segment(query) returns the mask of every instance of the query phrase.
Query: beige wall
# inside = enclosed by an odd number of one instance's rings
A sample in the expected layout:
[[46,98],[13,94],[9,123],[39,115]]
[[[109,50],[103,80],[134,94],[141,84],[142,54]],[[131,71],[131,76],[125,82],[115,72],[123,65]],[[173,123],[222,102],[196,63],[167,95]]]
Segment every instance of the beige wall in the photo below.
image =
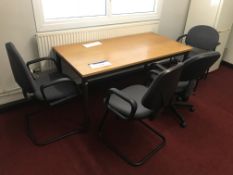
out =
[[[7,41],[11,41],[15,44],[22,55],[26,61],[38,56],[34,36],[36,32],[31,0],[18,0],[20,1],[12,0],[1,0],[0,3],[0,98],[2,93],[14,90],[18,87],[13,78],[5,50],[4,45]],[[161,20],[161,24],[159,29],[159,33],[166,35],[172,38],[175,38],[183,32],[188,6],[189,0],[164,0],[163,9]]]
[[159,29],[159,33],[163,35],[165,35],[171,38],[175,39],[183,33],[186,22],[190,1],[191,0],[163,0],[164,2],[162,12],[160,25]]
[[233,25],[232,27],[231,34],[230,34],[228,42],[227,47],[223,56],[224,61],[229,62],[227,63],[233,64]]
[[34,22],[33,17],[32,9],[31,0],[22,0],[18,1],[12,0],[1,0],[0,3],[0,93],[14,89],[18,86],[14,82],[13,78],[9,64],[8,58],[6,55],[5,48],[4,44],[9,41],[12,41],[17,47],[22,54],[25,59],[28,60],[37,55],[35,44],[33,38],[36,31]]

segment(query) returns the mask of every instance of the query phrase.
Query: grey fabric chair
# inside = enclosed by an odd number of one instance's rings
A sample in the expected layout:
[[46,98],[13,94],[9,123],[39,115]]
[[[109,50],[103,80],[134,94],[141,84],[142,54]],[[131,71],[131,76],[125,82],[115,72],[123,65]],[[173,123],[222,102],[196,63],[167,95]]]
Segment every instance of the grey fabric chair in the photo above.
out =
[[[214,28],[210,26],[202,25],[197,25],[190,29],[187,34],[181,35],[183,36],[178,37],[177,41],[180,41],[184,39],[185,37],[185,43],[193,47],[192,51],[187,55],[184,57],[183,61],[192,57],[198,54],[203,53],[209,51],[215,51],[217,46],[220,44],[219,41],[219,35],[218,31]],[[208,74],[209,70],[209,68],[208,68],[201,78],[206,78]]]
[[[194,56],[184,61],[183,69],[180,78],[180,80],[176,89],[177,102],[173,102],[172,108],[171,108],[175,113],[179,121],[181,127],[186,127],[186,123],[183,117],[176,109],[176,108],[181,106],[190,108],[190,111],[194,111],[194,109],[193,105],[187,102],[189,98],[192,94],[196,86],[196,84],[199,80],[201,76],[205,73],[207,69],[211,66],[219,59],[220,55],[220,53],[215,51],[209,51]],[[167,69],[167,68],[161,65],[157,64],[155,71],[163,71]],[[152,78],[155,79],[154,75],[151,75]]]
[[[206,52],[211,51],[215,51],[217,46],[220,44],[219,41],[219,35],[218,31],[214,28],[210,26],[202,25],[198,25],[193,27],[188,31],[188,33],[181,36],[177,38],[177,41],[180,42],[184,41],[184,43],[193,47],[192,51],[191,51],[186,55],[183,58],[173,57],[167,60],[162,61],[159,63],[168,68],[169,67],[175,64],[180,61],[184,61],[191,58],[196,55]],[[201,79],[206,79],[208,75],[209,69],[209,67],[203,74],[200,78]],[[199,81],[198,79],[195,87],[195,91],[198,85]]]
[[[220,58],[220,53],[215,51],[208,51],[210,52],[206,52],[193,56],[189,59],[188,59],[184,62],[184,66],[177,89],[176,90],[177,99],[179,99],[182,101],[174,103],[176,104],[174,105],[178,107],[180,106],[187,107],[191,110],[189,111],[194,111],[194,109],[193,105],[187,102],[189,98],[192,94],[196,87],[196,85],[205,72]],[[186,127],[186,123],[184,120],[182,116],[176,109],[177,108],[173,108],[173,110],[176,114],[179,120],[180,120],[180,124],[182,127]]]
[[[159,64],[165,65],[163,66],[168,67],[172,65],[177,63],[179,61],[184,61],[198,54],[210,51],[215,51],[216,47],[220,44],[219,41],[219,34],[216,29],[210,26],[202,25],[198,25],[193,27],[187,32],[189,33],[179,36],[177,39],[178,42],[184,42],[184,43],[193,47],[192,51],[191,51],[186,55],[182,58],[178,57],[171,58],[167,60],[159,62],[161,63]],[[208,74],[209,70],[209,67],[203,75],[202,78],[206,78]]]
[[[23,92],[25,98],[33,98],[41,102],[46,104],[46,106],[52,107],[67,101],[76,97],[80,95],[79,86],[72,80],[66,75],[58,71],[49,71],[43,72],[34,76],[31,72],[29,68],[31,64],[37,63],[41,61],[52,61],[56,65],[57,65],[56,61],[51,58],[38,58],[28,62],[26,64],[21,56],[15,47],[13,43],[9,42],[5,44],[6,49],[9,59],[14,78],[17,83],[21,88]],[[31,119],[39,114],[42,111],[37,111],[27,115],[26,118],[26,123],[28,135],[35,145],[45,145],[59,140],[63,138],[83,131],[83,127],[73,129],[66,133],[62,135],[49,138],[44,141],[41,141],[36,138],[31,125]]]
[[216,47],[220,44],[219,41],[219,34],[216,29],[215,29],[212,27],[204,25],[197,25],[190,29],[187,34],[181,35],[183,36],[178,37],[177,41],[180,41],[184,39],[185,37],[185,43],[193,47],[193,50],[183,59],[185,60],[197,54],[199,54],[208,51],[215,51]]
[[[158,151],[164,146],[165,142],[165,138],[158,132],[141,120],[148,118],[152,118],[166,107],[170,105],[172,101],[173,97],[182,69],[182,63],[181,63],[172,68],[159,73],[156,79],[155,78],[148,88],[143,85],[133,85],[125,88],[121,90],[115,88],[111,88],[108,92],[107,97],[105,101],[106,107],[106,111],[100,124],[99,129],[99,135],[108,146],[119,156],[129,164],[133,166],[137,166],[141,165],[147,161],[152,155]],[[141,160],[137,161],[131,160],[122,153],[116,148],[107,141],[103,136],[103,129],[105,121],[108,115],[109,110],[113,113],[120,119],[127,121],[140,121],[145,127],[151,131],[160,138],[160,142],[154,149],[144,156]]]

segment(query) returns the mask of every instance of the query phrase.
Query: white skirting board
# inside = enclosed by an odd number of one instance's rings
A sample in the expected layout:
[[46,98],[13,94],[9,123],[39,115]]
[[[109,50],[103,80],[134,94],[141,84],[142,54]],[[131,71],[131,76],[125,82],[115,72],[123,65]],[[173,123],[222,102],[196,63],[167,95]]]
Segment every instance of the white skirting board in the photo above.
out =
[[16,101],[24,99],[24,97],[20,88],[16,88],[18,89],[11,90],[6,92],[0,93],[0,105],[2,105]]

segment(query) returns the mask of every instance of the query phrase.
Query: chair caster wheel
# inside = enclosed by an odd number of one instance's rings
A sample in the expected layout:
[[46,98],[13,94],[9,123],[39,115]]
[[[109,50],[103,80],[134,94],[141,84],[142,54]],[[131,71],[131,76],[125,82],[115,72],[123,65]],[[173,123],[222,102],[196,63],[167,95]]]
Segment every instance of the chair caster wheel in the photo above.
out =
[[185,128],[186,128],[187,124],[185,122],[181,122],[183,123],[180,123],[180,127]]
[[195,111],[194,107],[190,107],[189,111],[192,112],[194,112]]

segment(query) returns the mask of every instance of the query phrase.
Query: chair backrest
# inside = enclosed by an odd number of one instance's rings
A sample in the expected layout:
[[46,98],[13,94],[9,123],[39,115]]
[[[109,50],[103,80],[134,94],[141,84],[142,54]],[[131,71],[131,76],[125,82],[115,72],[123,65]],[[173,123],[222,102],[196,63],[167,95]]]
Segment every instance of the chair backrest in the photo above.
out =
[[33,79],[30,72],[25,63],[23,59],[15,47],[13,43],[9,42],[5,44],[6,49],[10,63],[11,67],[14,77],[14,78],[17,83],[22,89],[25,94],[25,92],[29,93],[33,92]]
[[186,81],[197,80],[203,76],[206,72],[208,69],[210,67],[219,59],[220,55],[220,53],[215,51],[210,51],[196,55],[185,61],[184,62],[184,67],[181,74],[180,81]]
[[186,36],[185,43],[194,47],[206,50],[210,50],[214,51],[217,46],[219,43],[219,33],[213,28],[209,26],[202,25],[198,25],[190,29]]
[[159,74],[157,78],[153,80],[142,100],[142,104],[146,107],[152,110],[156,113],[158,112],[166,106],[169,105],[173,98],[174,93],[176,89],[178,82],[179,81],[181,72],[183,68],[183,63],[180,63],[175,66],[171,68],[166,70]]

